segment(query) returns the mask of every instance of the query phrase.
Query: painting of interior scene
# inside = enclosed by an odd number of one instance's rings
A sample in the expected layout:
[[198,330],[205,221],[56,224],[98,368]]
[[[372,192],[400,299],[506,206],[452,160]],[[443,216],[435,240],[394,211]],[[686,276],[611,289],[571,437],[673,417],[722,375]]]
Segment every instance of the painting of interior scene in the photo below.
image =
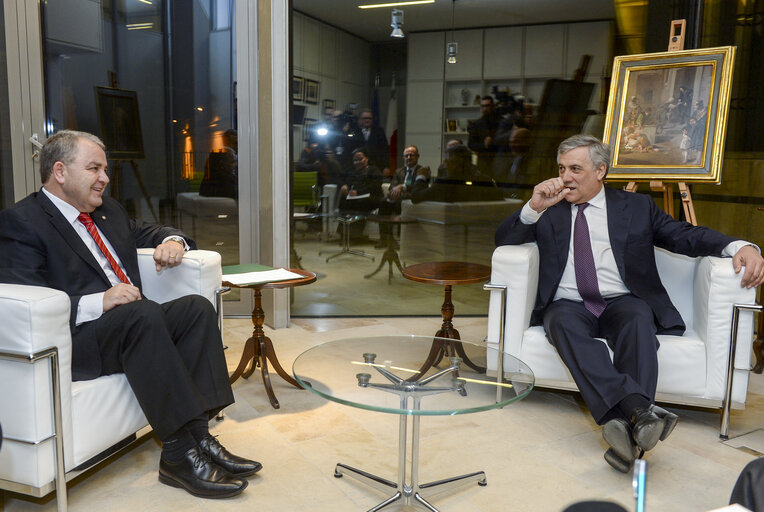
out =
[[622,111],[615,165],[634,165],[642,167],[675,166],[704,167],[709,119],[708,112],[712,89],[714,68],[713,64],[692,64],[679,67],[670,67],[630,70],[626,78],[627,83],[625,101]]

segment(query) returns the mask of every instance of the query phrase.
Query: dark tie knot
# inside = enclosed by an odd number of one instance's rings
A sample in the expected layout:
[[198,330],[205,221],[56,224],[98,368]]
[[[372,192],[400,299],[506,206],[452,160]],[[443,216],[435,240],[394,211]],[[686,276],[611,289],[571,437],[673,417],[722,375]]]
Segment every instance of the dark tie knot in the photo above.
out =
[[585,202],[578,205],[578,214],[582,214],[586,207],[588,207],[590,204],[587,202]]

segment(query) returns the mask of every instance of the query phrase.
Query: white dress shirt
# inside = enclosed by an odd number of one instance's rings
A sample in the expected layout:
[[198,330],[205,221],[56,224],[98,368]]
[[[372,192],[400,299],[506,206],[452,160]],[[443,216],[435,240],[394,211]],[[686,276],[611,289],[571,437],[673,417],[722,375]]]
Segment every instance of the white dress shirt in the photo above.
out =
[[[589,206],[584,211],[588,226],[600,293],[603,298],[611,298],[630,293],[620,276],[610,243],[609,232],[607,220],[607,203],[603,186],[596,196],[589,201]],[[573,244],[573,231],[578,210],[578,205],[571,205],[571,230],[567,261],[561,280],[553,300],[566,299],[581,302],[583,301],[578,291],[575,274]],[[533,224],[542,216],[545,210],[539,213],[530,207],[529,202],[524,205],[520,217],[522,224]],[[754,245],[742,240],[736,240],[727,245],[719,256],[731,257],[741,248],[747,245]]]
[[[119,284],[121,281],[102,252],[98,247],[95,241],[86,228],[78,219],[80,212],[70,204],[52,194],[43,187],[42,191],[46,195],[62,214],[85,244],[104,272],[112,286]],[[78,302],[75,325],[94,320],[100,317],[103,313],[103,300],[105,291],[82,296]],[[132,284],[134,282],[130,278],[116,251],[102,231],[93,223],[106,247]],[[190,249],[188,244],[184,241],[186,251]],[[164,238],[163,243],[168,241],[172,236]]]
[[[72,226],[94,257],[113,286],[122,283],[86,228],[78,219],[80,213],[76,208],[49,192],[43,186],[42,191],[53,203]],[[83,295],[78,303],[76,317],[76,325],[99,318],[103,313],[103,298],[105,291],[93,294]],[[94,224],[105,245],[127,277],[127,273],[114,248],[100,229]]]

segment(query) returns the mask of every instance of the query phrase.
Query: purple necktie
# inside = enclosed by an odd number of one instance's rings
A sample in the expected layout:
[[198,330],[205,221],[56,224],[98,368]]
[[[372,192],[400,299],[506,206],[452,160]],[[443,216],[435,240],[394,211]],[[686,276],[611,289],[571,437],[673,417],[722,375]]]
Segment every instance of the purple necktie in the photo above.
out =
[[573,244],[574,254],[574,264],[577,286],[586,309],[599,318],[606,307],[606,303],[600,293],[598,283],[587,222],[584,212],[589,203],[578,204],[578,210],[574,226]]

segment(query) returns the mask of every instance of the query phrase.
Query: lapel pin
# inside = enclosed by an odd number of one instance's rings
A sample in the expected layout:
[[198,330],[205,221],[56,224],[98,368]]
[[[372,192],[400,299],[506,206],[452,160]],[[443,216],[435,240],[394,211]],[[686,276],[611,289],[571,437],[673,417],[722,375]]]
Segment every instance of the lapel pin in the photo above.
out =
[[106,216],[104,215],[102,215],[102,220],[106,220]]

